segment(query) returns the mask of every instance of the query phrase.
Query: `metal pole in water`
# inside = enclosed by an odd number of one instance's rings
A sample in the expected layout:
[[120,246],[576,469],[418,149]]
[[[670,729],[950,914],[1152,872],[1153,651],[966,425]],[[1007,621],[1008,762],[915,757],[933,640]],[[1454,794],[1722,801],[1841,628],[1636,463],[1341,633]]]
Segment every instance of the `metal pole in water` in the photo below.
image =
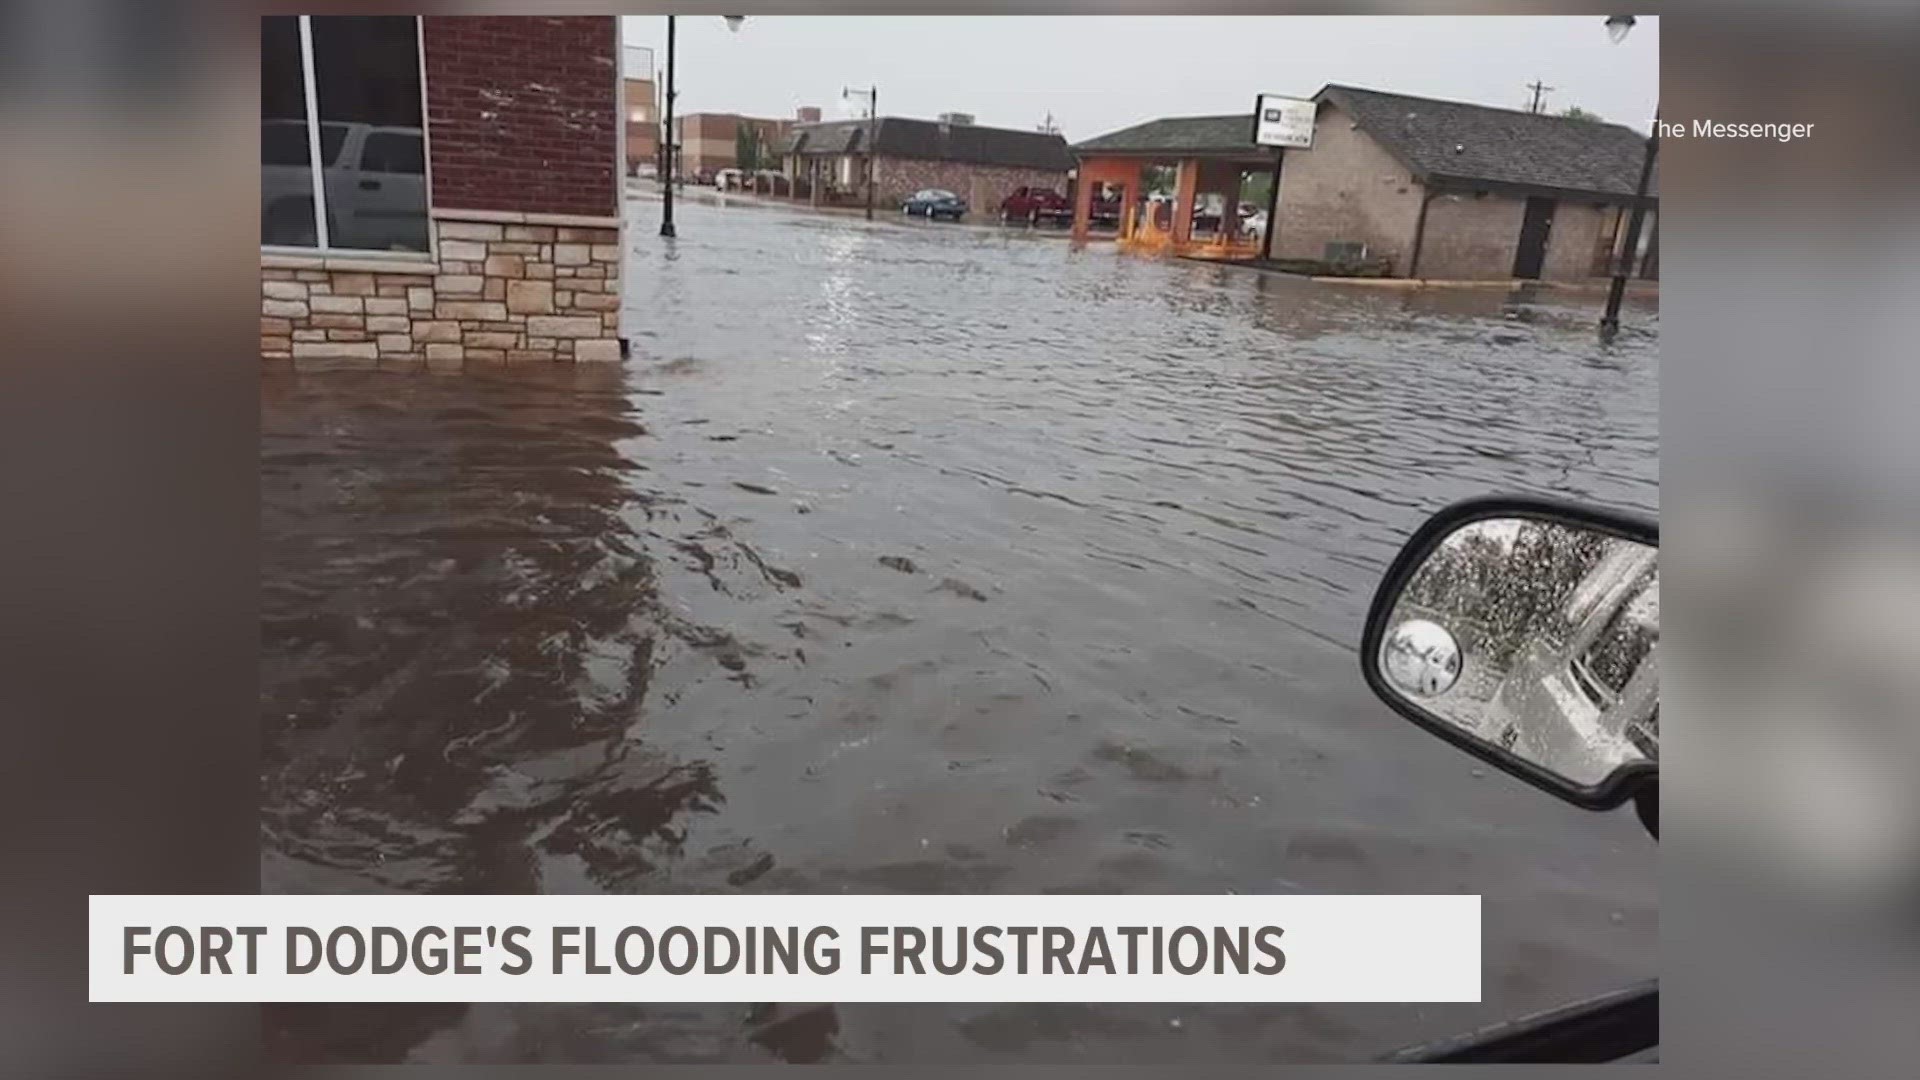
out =
[[1637,262],[1639,240],[1644,221],[1648,189],[1655,163],[1658,141],[1658,115],[1656,112],[1654,133],[1649,135],[1646,142],[1646,152],[1623,245],[1610,287],[1606,309],[1600,324],[1602,340],[1611,340],[1619,331],[1619,313],[1627,281]]
[[673,119],[675,92],[675,44],[676,20],[674,16],[668,15],[666,83],[665,106],[664,110],[665,162],[663,217],[659,235],[672,238],[677,235],[673,215],[673,193],[675,158]]

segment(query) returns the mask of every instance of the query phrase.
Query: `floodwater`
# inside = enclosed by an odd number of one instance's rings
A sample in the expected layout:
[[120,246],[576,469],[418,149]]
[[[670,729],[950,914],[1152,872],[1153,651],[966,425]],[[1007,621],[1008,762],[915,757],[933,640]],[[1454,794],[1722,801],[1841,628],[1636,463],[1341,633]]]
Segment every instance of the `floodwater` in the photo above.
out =
[[1358,1060],[1657,973],[1656,847],[1628,812],[1589,815],[1490,770],[1392,714],[1363,687],[1354,653],[1373,584],[1407,532],[1450,499],[1520,489],[1657,510],[1657,314],[1636,306],[1614,346],[1596,343],[1594,300],[1344,288],[1201,264],[1144,261],[1000,230],[682,204],[677,244],[656,237],[657,205],[633,203],[626,318],[635,357],[622,368],[269,374],[262,401],[262,888],[277,892],[1476,892],[1485,895],[1484,1002],[1470,1005],[356,1006],[269,1008],[268,1044],[280,1059],[382,1061],[1220,1062]]

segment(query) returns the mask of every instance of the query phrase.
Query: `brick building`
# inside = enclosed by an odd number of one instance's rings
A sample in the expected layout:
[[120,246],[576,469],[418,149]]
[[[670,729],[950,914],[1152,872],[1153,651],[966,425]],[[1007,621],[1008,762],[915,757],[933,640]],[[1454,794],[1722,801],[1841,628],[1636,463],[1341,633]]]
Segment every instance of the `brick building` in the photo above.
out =
[[743,131],[749,132],[762,149],[762,159],[758,165],[761,169],[778,168],[779,150],[793,121],[749,117],[727,113],[694,113],[675,118],[676,142],[679,147],[678,176],[707,182],[720,170],[743,167],[739,157]]
[[625,163],[627,175],[632,176],[658,168],[660,147],[660,102],[653,74],[652,49],[629,45],[625,49],[625,58],[622,101],[625,127]]
[[[1016,187],[1035,186],[1064,190],[1074,160],[1065,140],[1056,133],[982,127],[956,117],[935,121],[882,116],[873,126],[875,203],[895,208],[915,191],[928,188],[948,189],[965,199],[977,211],[991,211]],[[869,122],[865,119],[794,125],[782,149],[786,173],[797,181],[796,187],[855,201],[865,199]]]
[[[1286,150],[1271,248],[1275,259],[1338,262],[1384,260],[1394,276],[1470,280],[1529,279],[1576,281],[1610,274],[1617,261],[1644,154],[1644,136],[1619,125],[1331,85],[1313,98],[1319,104],[1312,148]],[[1251,114],[1159,119],[1077,144],[1083,175],[1118,184],[1138,199],[1140,170],[1147,164],[1181,163],[1181,192],[1232,187],[1262,159],[1270,171],[1275,151],[1253,145]],[[1634,261],[1634,272],[1648,278],[1657,275],[1656,229],[1648,227]],[[1113,173],[1118,162],[1129,175]]]
[[620,353],[622,92],[616,17],[284,16],[262,19],[262,357],[370,366],[424,364],[455,371],[469,361],[618,360]]
[[[1332,85],[1315,96],[1318,107],[1313,148],[1288,151],[1282,175],[1274,256],[1321,258],[1332,245],[1365,245],[1370,254],[1390,257],[1396,275],[1437,279],[1536,279],[1575,281],[1612,273],[1644,158],[1645,136],[1615,124]],[[1656,231],[1650,218],[1634,270],[1645,277],[1657,272]]]

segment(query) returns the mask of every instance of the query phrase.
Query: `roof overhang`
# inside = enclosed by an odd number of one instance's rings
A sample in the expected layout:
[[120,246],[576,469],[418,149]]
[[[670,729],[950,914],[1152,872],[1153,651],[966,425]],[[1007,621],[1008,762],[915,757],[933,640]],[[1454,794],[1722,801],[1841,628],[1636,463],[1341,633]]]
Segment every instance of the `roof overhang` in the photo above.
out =
[[1250,145],[1234,148],[1137,149],[1133,148],[1120,149],[1072,148],[1074,158],[1081,160],[1093,158],[1123,158],[1147,161],[1192,159],[1199,160],[1239,160],[1270,165],[1273,159],[1273,150]]
[[[1415,177],[1432,192],[1480,192],[1517,197],[1542,197],[1565,201],[1602,203],[1632,207],[1636,201],[1634,194],[1524,184],[1437,173],[1414,173]],[[1647,196],[1643,204],[1649,208],[1658,207],[1658,193]]]

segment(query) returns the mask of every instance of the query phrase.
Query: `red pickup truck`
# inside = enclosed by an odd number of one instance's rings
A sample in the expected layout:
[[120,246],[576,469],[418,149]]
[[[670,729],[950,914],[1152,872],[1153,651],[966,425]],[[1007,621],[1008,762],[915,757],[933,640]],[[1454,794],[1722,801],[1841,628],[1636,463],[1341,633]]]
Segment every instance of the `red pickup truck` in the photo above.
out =
[[1025,221],[1036,225],[1044,221],[1055,223],[1070,221],[1073,215],[1073,204],[1064,196],[1050,189],[1026,187],[1016,189],[1004,199],[1000,206],[1001,222]]

